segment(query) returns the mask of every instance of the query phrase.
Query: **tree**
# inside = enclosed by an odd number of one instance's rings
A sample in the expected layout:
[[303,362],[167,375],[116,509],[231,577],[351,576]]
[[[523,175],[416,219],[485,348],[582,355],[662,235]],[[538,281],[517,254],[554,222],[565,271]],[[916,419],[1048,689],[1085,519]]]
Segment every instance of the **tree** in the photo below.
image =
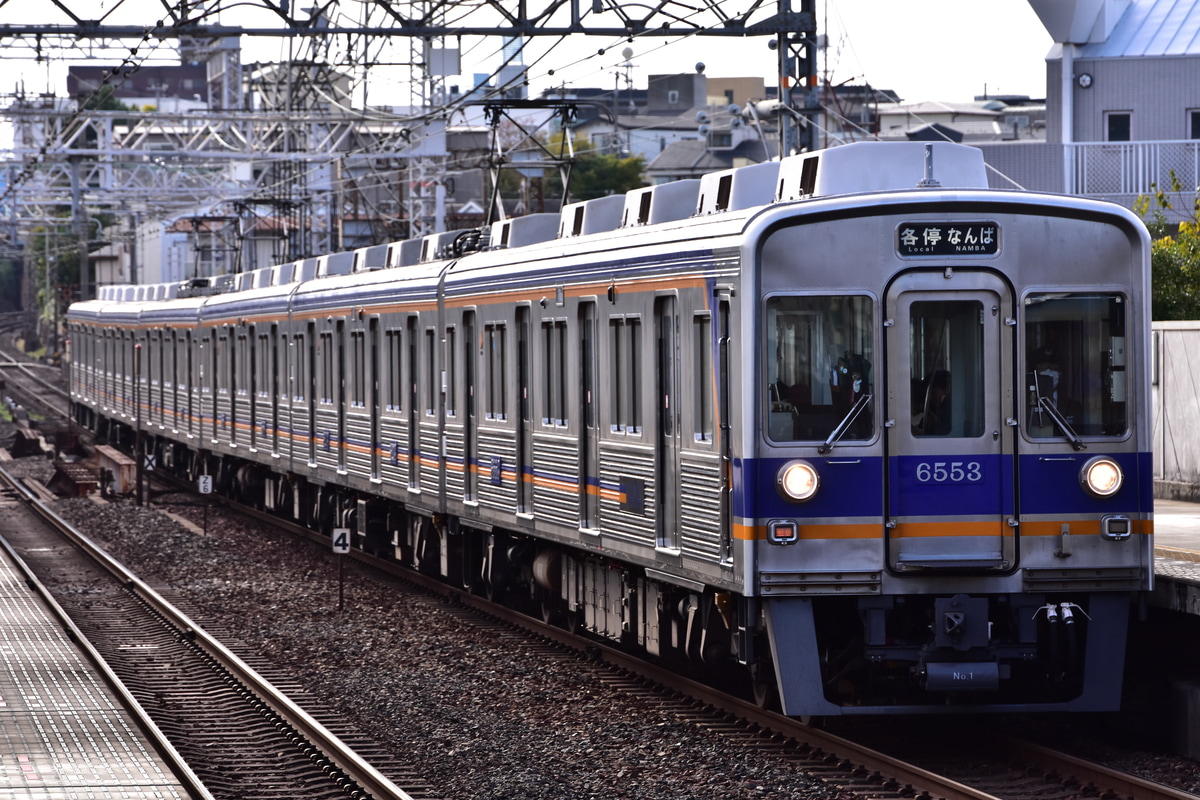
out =
[[577,157],[571,173],[570,197],[574,200],[588,200],[612,194],[619,194],[647,185],[641,176],[645,165],[643,157],[635,156],[623,158],[615,154],[602,154],[589,152]]
[[[1174,210],[1168,194],[1154,184],[1154,197],[1141,196],[1134,202],[1134,209],[1145,221],[1153,239],[1151,255],[1152,289],[1152,318],[1156,320],[1200,320],[1200,194],[1195,195],[1190,216],[1179,223],[1172,236],[1172,225],[1168,221],[1167,212]],[[1184,188],[1175,173],[1170,171],[1171,194],[1180,194]]]
[[[575,157],[570,176],[569,201],[577,201],[593,199],[613,194],[622,194],[629,190],[644,187],[646,183],[642,176],[645,163],[643,156],[622,157],[618,155],[596,152],[586,140],[578,139],[574,142]],[[547,196],[559,196],[561,192],[561,180],[557,174],[552,174],[547,183]]]
[[1194,219],[1180,223],[1176,236],[1165,236],[1155,239],[1152,245],[1152,317],[1156,320],[1200,320],[1200,224]]

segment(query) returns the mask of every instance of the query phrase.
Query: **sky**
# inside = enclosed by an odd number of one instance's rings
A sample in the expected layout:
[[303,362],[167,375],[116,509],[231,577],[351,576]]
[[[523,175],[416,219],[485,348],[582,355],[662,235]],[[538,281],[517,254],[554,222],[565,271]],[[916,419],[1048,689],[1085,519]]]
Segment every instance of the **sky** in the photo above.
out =
[[[819,64],[823,75],[831,84],[854,83],[894,90],[906,103],[930,100],[965,102],[984,94],[1020,94],[1045,97],[1045,57],[1053,42],[1026,0],[994,0],[987,5],[967,0],[817,0],[818,29],[829,42]],[[686,40],[643,37],[634,41],[599,41],[594,37],[575,37],[552,48],[550,37],[532,37],[523,52],[533,94],[560,84],[609,88],[631,77],[635,87],[645,87],[648,75],[690,72],[702,61],[709,77],[763,76],[770,86],[776,84],[776,54],[767,47],[768,37],[694,37]],[[65,63],[56,59],[39,64],[10,50],[0,57],[0,96],[21,87],[29,93],[50,89],[65,94]],[[446,81],[467,89],[475,73],[488,73],[501,64],[501,41],[493,40],[463,41],[463,77]],[[0,24],[67,21],[46,16],[57,12],[43,0],[9,0],[0,3]],[[372,103],[403,103],[409,91],[383,69],[372,71],[370,97]],[[279,38],[250,41],[243,37],[243,60],[281,60],[285,55]],[[67,8],[118,5],[123,15],[143,2],[150,15],[162,14],[159,0],[61,0]],[[238,18],[237,9],[223,12],[221,23],[251,25],[258,21]],[[621,53],[627,46],[634,51],[627,72]],[[741,9],[748,0],[727,0]]]
[[[818,27],[829,43],[819,60],[823,78],[835,85],[847,82],[894,90],[906,102],[933,100],[967,102],[980,95],[1011,94],[1046,97],[1045,58],[1054,42],[1026,0],[994,0],[986,5],[973,0],[817,0]],[[690,71],[701,61],[708,76],[763,76],[771,86],[776,82],[776,54],[767,48],[767,38],[697,38],[666,44],[662,40],[640,39],[631,44],[634,85],[645,87],[647,75]],[[611,88],[625,43],[610,48],[604,57],[594,56],[567,68],[568,59],[553,53],[529,72],[535,90],[574,74],[578,83]],[[555,77],[545,76],[548,64],[558,64]],[[573,52],[595,53],[593,48],[573,47]]]

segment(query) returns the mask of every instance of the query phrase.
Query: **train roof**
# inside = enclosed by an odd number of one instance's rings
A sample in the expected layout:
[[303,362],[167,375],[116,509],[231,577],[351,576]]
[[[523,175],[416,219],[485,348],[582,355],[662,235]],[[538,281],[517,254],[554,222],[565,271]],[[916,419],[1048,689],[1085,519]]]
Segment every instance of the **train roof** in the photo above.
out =
[[1029,195],[989,189],[982,150],[949,142],[862,142],[723,171],[688,180],[635,189],[628,193],[568,204],[558,214],[537,214],[494,222],[488,230],[470,229],[435,233],[423,237],[275,265],[239,275],[199,279],[171,285],[102,287],[99,299],[73,305],[69,314],[77,318],[102,317],[114,321],[158,320],[166,324],[202,324],[202,319],[278,312],[281,298],[287,297],[290,312],[314,312],[344,305],[343,294],[352,288],[356,302],[385,304],[435,296],[439,282],[445,279],[449,296],[458,285],[470,284],[473,290],[513,286],[512,265],[520,262],[524,279],[538,281],[540,261],[561,269],[565,259],[577,280],[611,281],[646,258],[695,258],[697,253],[735,246],[765,210],[784,205],[794,211],[797,203],[874,193],[886,205],[886,194],[905,195],[935,189]]

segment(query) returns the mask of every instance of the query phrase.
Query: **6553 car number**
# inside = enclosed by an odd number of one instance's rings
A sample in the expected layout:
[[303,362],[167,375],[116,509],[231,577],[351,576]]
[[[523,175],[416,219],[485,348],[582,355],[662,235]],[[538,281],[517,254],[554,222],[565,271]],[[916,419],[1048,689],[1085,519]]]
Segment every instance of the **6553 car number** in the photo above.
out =
[[915,473],[918,482],[924,484],[971,484],[983,482],[982,465],[977,461],[934,461],[917,463]]

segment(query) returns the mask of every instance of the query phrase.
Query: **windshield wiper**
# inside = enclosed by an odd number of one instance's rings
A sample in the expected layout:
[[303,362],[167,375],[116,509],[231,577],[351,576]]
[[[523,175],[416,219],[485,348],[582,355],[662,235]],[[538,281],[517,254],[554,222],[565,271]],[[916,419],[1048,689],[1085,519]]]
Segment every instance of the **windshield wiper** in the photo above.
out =
[[1057,408],[1050,398],[1046,397],[1041,397],[1038,401],[1040,408],[1046,411],[1058,427],[1063,435],[1077,451],[1086,449],[1086,445],[1080,438],[1072,428],[1065,417]]
[[825,454],[831,451],[833,447],[842,437],[850,426],[857,418],[869,403],[873,396],[869,394],[863,394],[834,429],[824,443],[818,447],[818,453]]

